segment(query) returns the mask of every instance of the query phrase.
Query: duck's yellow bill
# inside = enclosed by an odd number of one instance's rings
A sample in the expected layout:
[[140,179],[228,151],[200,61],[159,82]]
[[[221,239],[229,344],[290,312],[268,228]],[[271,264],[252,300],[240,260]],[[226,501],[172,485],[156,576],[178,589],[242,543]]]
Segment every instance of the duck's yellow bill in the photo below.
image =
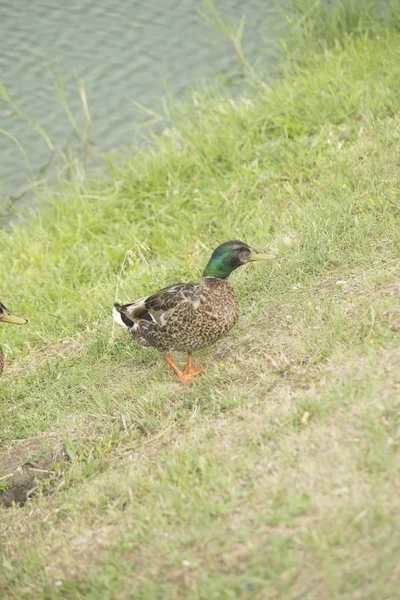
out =
[[22,325],[27,324],[28,320],[7,312],[3,312],[3,314],[0,319],[2,322],[14,324],[18,325]]
[[254,250],[250,253],[249,261],[258,261],[269,260],[273,260],[277,257],[276,256],[272,254],[261,253]]

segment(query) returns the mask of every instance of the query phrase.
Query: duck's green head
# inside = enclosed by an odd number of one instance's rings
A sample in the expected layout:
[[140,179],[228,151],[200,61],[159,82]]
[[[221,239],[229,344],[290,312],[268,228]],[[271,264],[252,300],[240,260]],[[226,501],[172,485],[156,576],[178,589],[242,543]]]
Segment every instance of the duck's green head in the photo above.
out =
[[223,243],[215,249],[203,273],[203,277],[227,278],[233,270],[249,262],[265,260],[272,260],[276,257],[270,254],[265,254],[251,248],[245,242],[234,240]]
[[6,308],[4,304],[0,302],[0,322],[11,323],[11,324],[22,325],[28,323],[27,319],[22,318],[17,316],[13,314]]

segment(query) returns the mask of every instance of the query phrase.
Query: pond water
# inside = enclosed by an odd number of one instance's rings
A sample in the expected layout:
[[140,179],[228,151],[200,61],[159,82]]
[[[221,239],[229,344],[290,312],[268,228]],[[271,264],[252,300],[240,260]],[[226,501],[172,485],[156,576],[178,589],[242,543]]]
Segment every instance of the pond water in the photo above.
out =
[[[92,123],[89,136],[95,152],[107,151],[130,144],[133,136],[133,127],[149,118],[136,103],[158,110],[167,91],[175,98],[189,85],[195,85],[217,73],[231,74],[237,71],[238,63],[233,48],[198,13],[196,8],[204,9],[202,2],[194,0],[158,0],[114,2],[107,0],[70,0],[62,3],[57,0],[0,0],[0,80],[20,111],[30,119],[30,124],[6,102],[0,102],[0,177],[3,195],[20,195],[31,181],[27,161],[35,177],[46,164],[52,153],[38,129],[31,121],[42,127],[56,148],[65,148],[73,130],[72,119],[81,133],[85,127],[85,98]],[[243,45],[248,60],[267,60],[263,53],[266,44],[272,39],[275,19],[270,15],[274,0],[216,0],[215,6],[224,20],[246,18]],[[60,98],[63,94],[70,118]],[[79,92],[82,86],[85,96]]]

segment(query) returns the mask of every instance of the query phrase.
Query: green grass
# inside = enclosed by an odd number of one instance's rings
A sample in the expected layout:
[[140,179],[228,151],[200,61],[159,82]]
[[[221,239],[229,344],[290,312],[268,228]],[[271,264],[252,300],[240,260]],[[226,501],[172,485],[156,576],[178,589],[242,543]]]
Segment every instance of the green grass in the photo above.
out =
[[[27,328],[1,328],[8,366],[0,385],[0,439],[6,454],[20,453],[20,463],[41,461],[40,440],[64,444],[70,462],[56,464],[51,479],[40,483],[40,493],[23,508],[2,509],[3,560],[0,564],[0,589],[6,598],[297,598],[394,598],[397,593],[399,536],[395,475],[398,468],[400,204],[398,149],[400,130],[400,44],[395,21],[378,29],[355,27],[327,39],[322,53],[315,47],[292,51],[284,74],[269,90],[254,76],[251,89],[233,100],[225,91],[194,92],[194,105],[181,105],[176,125],[118,166],[107,159],[108,177],[61,182],[40,198],[41,208],[0,232],[2,302],[30,320]],[[174,282],[198,279],[212,249],[223,240],[237,238],[279,254],[275,266],[253,265],[232,275],[242,309],[239,327],[213,348],[197,353],[197,361],[209,371],[186,389],[173,379],[157,351],[137,347],[110,320],[113,299],[129,300]],[[319,15],[312,40],[321,40]]]

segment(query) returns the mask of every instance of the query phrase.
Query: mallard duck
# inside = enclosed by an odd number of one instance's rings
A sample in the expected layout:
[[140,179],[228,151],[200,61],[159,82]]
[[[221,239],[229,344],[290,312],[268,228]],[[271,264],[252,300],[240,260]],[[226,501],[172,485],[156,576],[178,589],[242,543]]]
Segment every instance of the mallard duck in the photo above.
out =
[[[212,344],[221,338],[237,323],[239,315],[239,305],[233,288],[228,278],[231,273],[240,266],[252,261],[272,260],[274,256],[256,251],[243,242],[234,240],[225,242],[215,249],[203,273],[200,283],[181,283],[167,287],[153,294],[123,305],[115,303],[113,309],[114,320],[127,329],[133,339],[141,345],[155,347],[163,353],[165,359],[182,383],[188,383],[204,370],[192,366],[192,352]],[[182,372],[174,363],[170,353],[174,350],[188,352],[187,366]]]
[[[28,323],[27,319],[21,318],[11,313],[8,310],[3,303],[0,302],[0,322],[9,323],[18,325],[22,325]],[[4,355],[2,349],[0,345],[0,377],[2,373],[4,366]]]

